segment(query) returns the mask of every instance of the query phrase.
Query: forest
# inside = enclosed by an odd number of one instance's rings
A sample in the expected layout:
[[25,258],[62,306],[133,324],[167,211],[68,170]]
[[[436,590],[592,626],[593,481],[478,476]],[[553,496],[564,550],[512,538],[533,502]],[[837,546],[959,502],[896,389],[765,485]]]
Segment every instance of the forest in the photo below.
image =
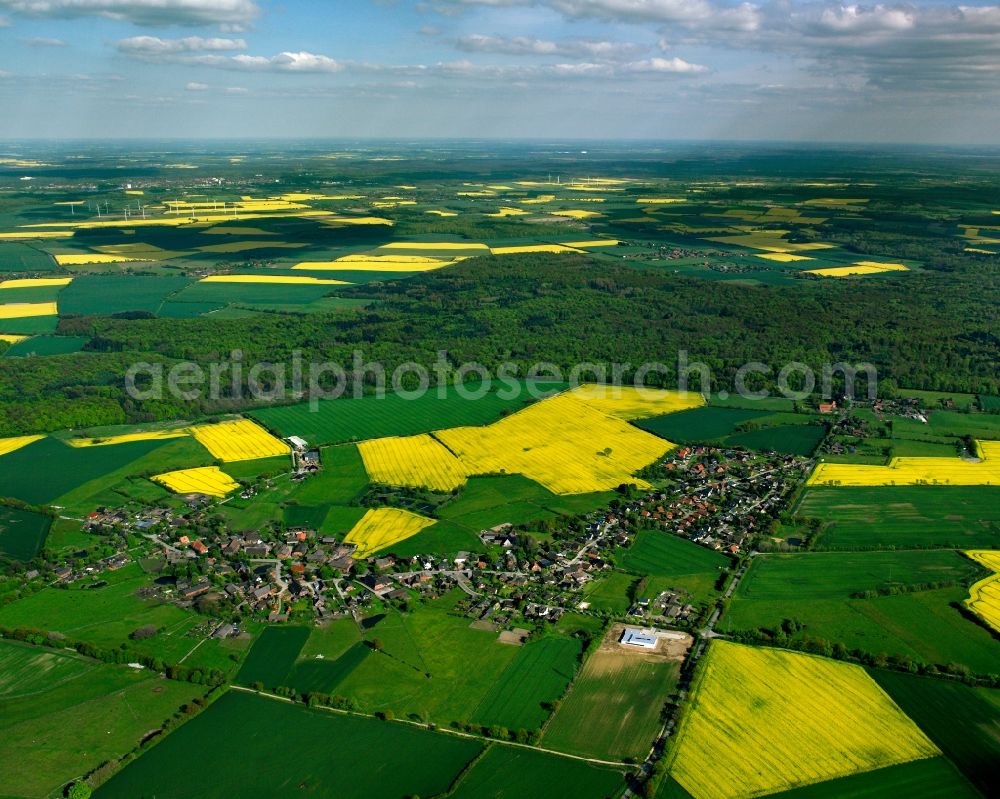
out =
[[297,350],[305,363],[333,361],[349,369],[355,351],[391,372],[398,364],[414,361],[431,367],[442,350],[453,367],[475,361],[492,370],[509,361],[523,369],[547,361],[567,371],[578,363],[621,364],[665,363],[670,369],[649,382],[674,386],[678,353],[710,367],[714,390],[732,391],[737,369],[754,360],[773,368],[752,387],[774,390],[776,371],[789,362],[802,362],[819,373],[825,363],[871,363],[878,370],[880,394],[889,395],[898,387],[961,392],[999,393],[995,354],[1000,346],[996,267],[866,281],[811,281],[792,287],[738,285],[702,280],[575,255],[527,255],[474,258],[450,268],[401,281],[373,282],[339,291],[339,295],[369,301],[362,311],[303,315],[273,313],[244,318],[156,319],[149,318],[69,317],[60,319],[58,333],[92,338],[83,352],[30,359],[0,359],[0,435],[15,435],[69,428],[204,415],[240,409],[249,403],[230,392],[217,399],[134,401],[125,393],[124,374],[130,364],[140,361],[169,365],[186,360],[206,366],[242,350],[244,362],[287,362]]

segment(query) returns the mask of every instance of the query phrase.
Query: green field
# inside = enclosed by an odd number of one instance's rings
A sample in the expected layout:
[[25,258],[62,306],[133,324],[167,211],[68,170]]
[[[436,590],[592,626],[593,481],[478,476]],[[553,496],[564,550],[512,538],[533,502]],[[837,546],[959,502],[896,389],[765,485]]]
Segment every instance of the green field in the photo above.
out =
[[302,661],[295,664],[285,678],[286,685],[303,694],[314,692],[335,695],[340,684],[374,652],[366,642],[357,642],[335,660],[317,659]]
[[[771,795],[775,799],[896,799],[903,797],[910,799],[981,799],[981,795],[971,786],[948,760],[942,757],[935,757],[888,767],[815,784]],[[662,799],[676,799],[669,794],[664,794]]]
[[778,630],[786,619],[805,626],[795,634],[796,638],[818,638],[875,655],[882,653],[939,665],[960,664],[980,673],[994,673],[1000,660],[1000,643],[984,627],[966,618],[960,610],[969,592],[964,586],[914,591],[867,599],[850,599],[853,593],[887,587],[950,579],[967,573],[975,565],[951,551],[931,550],[910,552],[823,553],[757,557],[716,628],[721,632],[750,629]]
[[[0,493],[33,504],[46,504],[91,481],[99,478],[134,461],[164,445],[164,441],[143,441],[111,446],[74,448],[52,438],[46,438],[0,457]],[[52,463],[59,463],[60,469],[52,469]]]
[[680,443],[710,442],[733,433],[740,424],[769,415],[771,411],[723,407],[707,406],[637,421],[636,426],[654,433],[668,440]]
[[52,315],[50,316],[41,316],[20,318],[0,319],[0,333],[23,335],[31,335],[49,333],[54,331],[58,323],[58,316]]
[[629,608],[631,604],[630,592],[635,584],[639,582],[639,577],[633,574],[615,571],[610,573],[606,572],[592,581],[587,583],[583,587],[583,600],[590,604],[590,610],[600,612],[604,611],[619,615],[624,614]]
[[959,410],[970,410],[975,399],[975,395],[966,393],[922,390],[899,388],[897,392],[899,397],[908,398],[912,397],[920,399],[926,408],[933,409],[941,407],[942,401],[951,400]]
[[0,302],[7,303],[31,303],[54,302],[63,288],[60,284],[51,286],[29,286],[17,288],[0,288]]
[[328,659],[334,660],[342,655],[356,643],[361,640],[359,629],[353,618],[347,617],[332,620],[320,626],[316,626],[311,629],[309,637],[299,653],[300,660],[305,660],[319,656]]
[[524,645],[472,715],[471,722],[487,726],[498,725],[511,730],[540,728],[551,712],[541,705],[559,700],[578,669],[582,645],[578,639],[550,636]]
[[583,799],[600,799],[618,794],[624,784],[621,772],[537,751],[494,744],[462,779],[451,797],[455,799],[523,799],[527,797],[571,797]]
[[29,356],[58,355],[78,352],[86,345],[89,339],[85,337],[67,336],[46,336],[36,336],[13,345],[3,354],[7,356]]
[[235,679],[238,684],[251,686],[259,681],[265,688],[270,690],[286,684],[285,680],[309,636],[309,630],[303,626],[267,627],[251,648]]
[[1000,690],[970,687],[957,682],[873,669],[869,671],[879,684],[985,796],[997,796],[1000,792]]
[[876,551],[854,553],[826,552],[764,555],[754,558],[735,595],[738,600],[786,600],[848,598],[857,592],[894,588],[904,588],[910,585],[951,580],[970,584],[985,575],[984,571],[970,560],[951,550],[911,550],[891,552]]
[[819,425],[795,424],[765,427],[729,436],[725,440],[725,445],[743,447],[749,449],[803,456],[810,456],[827,433],[825,426]]
[[[421,398],[411,399],[392,393],[380,397],[350,398],[321,401],[314,412],[307,403],[255,411],[251,415],[268,427],[279,432],[281,436],[297,435],[314,444],[327,444],[363,440],[388,436],[418,434],[449,427],[486,424],[495,421],[505,414],[520,409],[529,397],[527,391],[521,392],[522,396],[512,400],[502,398],[494,390],[479,399],[464,399],[454,387],[448,387],[445,398],[439,398],[437,389],[430,389]],[[547,384],[541,388],[556,389],[562,386]]]
[[647,754],[659,729],[661,710],[676,688],[680,670],[679,663],[651,659],[640,653],[598,650],[590,655],[572,687],[548,725],[542,738],[542,745],[572,754],[607,759],[630,757],[642,759]]
[[136,746],[145,735],[156,730],[185,703],[205,692],[202,686],[162,679],[146,671],[137,671],[124,667],[97,663],[74,655],[0,640],[0,729],[0,779],[2,795],[22,799],[45,799],[56,794],[64,784],[114,758],[120,757]]
[[410,714],[441,723],[470,720],[484,698],[519,653],[519,648],[498,642],[497,633],[470,628],[470,619],[450,613],[456,603],[464,594],[457,590],[417,607],[410,613],[391,612],[365,635],[368,640],[381,639],[384,648],[366,659],[338,686],[337,693],[355,700],[361,708],[369,712],[392,710],[399,718]]
[[301,307],[309,305],[334,292],[340,287],[335,285],[321,284],[316,285],[264,283],[194,283],[179,291],[170,299],[175,307],[186,303],[227,305],[231,304],[244,305],[263,308],[278,307]]
[[884,486],[872,487],[811,488],[804,495],[796,511],[803,516],[820,518],[825,524],[816,544],[823,547],[848,549],[865,547],[950,546],[968,548],[1000,546],[1000,486]]
[[94,662],[81,657],[49,649],[38,648],[15,642],[0,639],[0,702],[44,692],[69,682],[93,670],[97,666]]
[[730,565],[730,559],[719,553],[668,533],[652,531],[639,531],[631,548],[618,550],[617,561],[622,568],[640,575],[662,578],[655,581],[657,586],[684,589],[697,601],[706,601],[716,594],[714,587],[722,571]]
[[893,436],[922,438],[930,434],[946,437],[956,437],[968,436],[985,439],[1000,439],[1000,415],[985,413],[962,413],[958,411],[942,410],[930,412],[928,425],[909,418],[893,418]]
[[[200,617],[167,602],[143,599],[136,595],[137,589],[148,584],[148,577],[133,563],[117,571],[104,574],[101,579],[109,584],[96,588],[86,588],[87,581],[81,581],[68,588],[50,587],[0,608],[0,627],[22,628],[61,633],[73,640],[83,640],[108,649],[127,644],[130,650],[161,659],[166,663],[177,663],[203,640],[203,636],[189,635],[200,623]],[[234,665],[227,655],[234,650],[226,642],[211,640],[198,646],[196,664],[226,670]],[[142,641],[131,641],[128,636],[137,629],[151,624],[161,630],[156,636]]]
[[59,295],[59,315],[98,315],[105,316],[132,311],[144,311],[156,314],[166,297],[180,291],[191,282],[191,278],[135,275],[83,275],[75,278]]
[[31,560],[42,550],[52,522],[51,517],[40,514],[4,506],[0,506],[0,557],[4,556],[21,561]]
[[0,242],[0,272],[12,273],[17,272],[31,273],[36,272],[47,272],[56,270],[56,263],[50,255],[28,244],[17,242]]
[[474,534],[502,523],[521,525],[565,515],[574,515],[605,506],[612,495],[606,492],[566,496],[557,495],[535,482],[520,475],[471,477],[456,499],[441,506],[438,511],[440,518],[467,529]]
[[333,447],[324,447],[321,452],[322,469],[320,473],[304,481],[288,496],[291,502],[306,506],[347,505],[363,491],[369,482],[361,457],[356,446],[351,444]]
[[[121,465],[92,478],[57,497],[54,502],[65,509],[65,513],[82,515],[101,505],[118,506],[123,502],[135,498],[145,501],[152,501],[169,495],[165,490],[143,477],[177,469],[206,465],[212,463],[211,455],[192,436],[173,440],[138,442],[148,448],[146,453],[135,459],[127,459],[121,456],[123,447],[137,447],[137,443],[75,449],[74,452],[86,452],[90,450],[109,450],[104,459],[111,462],[121,461]],[[0,459],[0,468],[4,460]]]
[[232,690],[109,781],[94,794],[97,799],[134,799],[148,795],[163,799],[232,799],[239,796],[288,796],[347,799],[398,799],[404,796],[434,796],[446,790],[466,764],[482,750],[480,742],[403,725],[309,709]]

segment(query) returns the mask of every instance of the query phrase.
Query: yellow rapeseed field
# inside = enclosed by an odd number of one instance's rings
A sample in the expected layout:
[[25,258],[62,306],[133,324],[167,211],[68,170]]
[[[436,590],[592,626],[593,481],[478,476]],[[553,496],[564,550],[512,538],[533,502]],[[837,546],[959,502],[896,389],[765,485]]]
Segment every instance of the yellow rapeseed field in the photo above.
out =
[[288,454],[291,450],[286,443],[276,438],[261,426],[249,420],[240,419],[211,424],[199,425],[191,428],[191,433],[216,459],[227,462],[257,459]]
[[572,397],[605,414],[629,421],[657,416],[703,406],[707,403],[701,394],[693,392],[597,384],[583,384],[569,393]]
[[328,199],[326,195],[311,193],[290,193],[281,195],[279,199],[284,201],[293,203],[323,200]]
[[209,466],[175,471],[153,476],[152,480],[161,484],[171,491],[179,494],[198,493],[221,498],[239,488],[239,484],[228,475],[215,466]]
[[73,277],[66,277],[64,278],[39,278],[17,279],[7,280],[0,282],[0,290],[5,289],[26,288],[49,287],[63,286],[67,285],[72,281]]
[[440,217],[453,217],[458,216],[458,212],[447,211],[434,209],[425,211],[425,213],[439,216]]
[[380,225],[393,226],[394,222],[392,220],[376,216],[358,216],[354,217],[336,216],[324,221],[332,227],[340,227],[344,225]]
[[809,273],[827,277],[843,277],[857,275],[875,274],[893,271],[909,271],[905,265],[896,263],[883,263],[867,261],[861,261],[849,266],[805,270]]
[[501,207],[498,212],[485,214],[487,215],[485,216],[502,218],[503,217],[526,215],[531,212],[515,207]]
[[431,519],[403,510],[392,508],[370,509],[347,535],[344,540],[357,546],[354,557],[359,559],[367,557],[394,544],[411,537],[436,522]]
[[113,254],[92,253],[88,254],[54,255],[56,262],[61,266],[68,266],[94,264],[101,264],[125,262],[140,261],[145,259],[125,255]]
[[966,601],[967,606],[984,620],[996,631],[1000,634],[1000,551],[990,550],[977,550],[964,553],[990,570],[994,573],[974,584],[970,590],[970,596]]
[[29,337],[25,335],[5,334],[0,334],[0,341],[10,344],[15,344],[25,340]]
[[536,204],[544,204],[555,200],[555,195],[539,195],[538,197],[525,199],[518,201],[522,204],[527,204],[531,205]]
[[807,256],[796,255],[789,253],[766,253],[762,254],[758,254],[756,257],[777,262],[784,263],[802,261],[815,260]]
[[669,773],[696,799],[740,799],[761,796],[853,774],[939,755],[939,750],[861,667],[779,649],[750,647],[718,640],[711,642],[692,692],[692,703],[679,725]]
[[303,262],[291,267],[296,270],[331,271],[356,271],[419,272],[435,270],[454,264],[463,258],[462,256],[448,259],[401,255],[352,255],[339,258],[334,261],[323,261]]
[[429,489],[446,492],[464,485],[467,476],[463,463],[456,458],[438,441],[428,434],[406,437],[390,437],[361,442],[358,448],[369,476],[374,482],[397,486]]
[[60,231],[30,232],[4,232],[0,233],[0,240],[48,239],[53,238],[57,238],[70,237],[74,235],[74,231],[70,230],[64,230]]
[[306,285],[351,285],[347,281],[332,279],[322,279],[313,277],[278,275],[247,275],[230,274],[226,275],[215,275],[206,277],[199,281],[200,283],[283,284]]
[[473,242],[392,242],[380,246],[379,249],[384,250],[427,250],[438,251],[461,250],[485,250],[489,249],[485,244]]
[[995,441],[979,440],[975,442],[979,457],[985,460],[996,460],[1000,461],[1000,441]]
[[810,485],[846,486],[874,486],[932,484],[955,485],[1000,485],[1000,452],[996,442],[978,442],[983,459],[979,463],[958,458],[940,457],[895,457],[887,465],[819,463],[806,483]]
[[69,438],[64,441],[71,446],[78,448],[115,445],[143,441],[170,440],[189,436],[189,432],[183,428],[176,430],[166,430],[142,432],[122,434],[113,436],[92,438]]
[[578,249],[560,244],[545,244],[541,245],[529,245],[517,246],[497,247],[491,248],[492,254],[497,255],[531,253],[577,253],[582,252]]
[[662,204],[673,204],[686,202],[686,198],[640,198],[635,201],[639,204],[655,205]]
[[974,584],[970,590],[970,598],[966,600],[966,604],[979,615],[996,631],[1000,633],[1000,552],[992,550],[980,550],[976,551],[966,551],[967,555],[995,573]]
[[58,314],[56,302],[41,302],[39,303],[14,303],[0,304],[0,319],[12,319],[54,315]]
[[574,218],[577,219],[583,219],[602,216],[600,213],[592,211],[573,209],[550,211],[551,215]]
[[614,239],[604,239],[600,240],[596,240],[569,242],[563,242],[563,246],[582,249],[601,247],[617,246],[620,242]]
[[4,438],[0,438],[0,456],[5,455],[28,445],[43,438],[43,435],[30,435],[24,436]]
[[625,482],[633,482],[642,487],[649,484],[631,476],[666,453],[674,445],[596,409],[570,394],[563,394],[535,404],[486,427],[462,427],[439,431],[435,434],[463,463],[468,474],[516,473],[538,482],[557,494],[576,494],[613,489]]

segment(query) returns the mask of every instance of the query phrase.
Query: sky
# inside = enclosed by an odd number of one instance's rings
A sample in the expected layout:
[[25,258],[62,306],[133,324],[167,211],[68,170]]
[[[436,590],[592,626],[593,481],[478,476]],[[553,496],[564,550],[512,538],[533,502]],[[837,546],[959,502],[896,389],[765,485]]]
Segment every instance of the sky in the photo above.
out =
[[785,0],[282,0],[0,0],[0,138],[289,138],[306,137],[752,140],[1000,144],[1000,6],[930,1],[867,5]]

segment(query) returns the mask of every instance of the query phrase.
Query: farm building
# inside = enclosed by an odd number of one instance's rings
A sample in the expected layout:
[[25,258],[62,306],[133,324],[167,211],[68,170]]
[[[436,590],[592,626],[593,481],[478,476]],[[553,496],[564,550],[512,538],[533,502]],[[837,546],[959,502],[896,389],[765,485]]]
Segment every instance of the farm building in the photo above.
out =
[[626,628],[620,639],[620,644],[640,647],[648,649],[655,649],[657,644],[657,639],[655,635],[652,635],[637,629]]

